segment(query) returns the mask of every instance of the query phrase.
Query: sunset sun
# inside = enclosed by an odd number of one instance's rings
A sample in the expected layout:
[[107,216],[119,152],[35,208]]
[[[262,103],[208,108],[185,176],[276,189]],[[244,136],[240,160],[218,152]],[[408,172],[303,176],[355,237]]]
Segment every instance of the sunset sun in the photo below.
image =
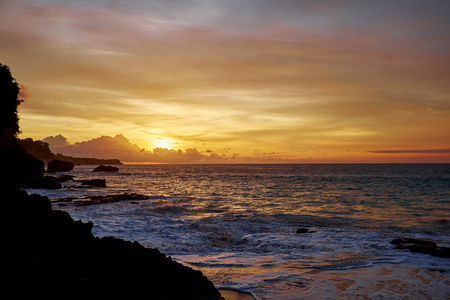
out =
[[169,141],[168,141],[164,139],[160,139],[156,140],[155,144],[156,144],[155,148],[170,149],[171,149]]

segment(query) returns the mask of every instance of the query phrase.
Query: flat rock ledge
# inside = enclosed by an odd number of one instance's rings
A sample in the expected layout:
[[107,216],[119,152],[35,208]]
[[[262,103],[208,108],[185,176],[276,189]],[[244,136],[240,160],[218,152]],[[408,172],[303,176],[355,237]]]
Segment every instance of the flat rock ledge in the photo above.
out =
[[394,249],[406,249],[412,252],[417,253],[422,253],[438,257],[450,258],[450,247],[439,247],[435,242],[421,239],[407,238],[398,238],[391,241],[390,243],[396,245]]
[[17,299],[25,299],[30,296],[34,299],[197,299],[202,300],[223,299],[217,289],[202,273],[174,261],[157,250],[144,247],[136,242],[126,241],[112,237],[96,238],[91,234],[92,224],[73,220],[67,212],[52,209],[49,199],[35,194],[29,195],[23,190],[3,190],[1,225],[2,247],[4,251],[0,259],[3,276],[2,283],[3,293],[11,295]]

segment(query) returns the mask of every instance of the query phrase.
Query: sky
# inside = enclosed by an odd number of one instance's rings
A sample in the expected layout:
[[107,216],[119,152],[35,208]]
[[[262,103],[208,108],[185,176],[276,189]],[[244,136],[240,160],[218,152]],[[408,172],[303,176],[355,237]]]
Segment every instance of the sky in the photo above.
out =
[[[131,157],[114,152],[124,160],[155,162],[156,153],[163,153],[165,158],[156,162],[287,162],[347,163],[450,162],[450,0],[313,1],[291,0],[172,0],[87,1],[83,0],[0,0],[0,62],[9,66],[13,75],[21,86],[24,102],[19,109],[21,138],[64,140],[67,152],[73,153],[87,145],[98,145],[90,154],[104,157],[102,142],[115,141],[134,153]],[[58,151],[65,152],[60,143]]]

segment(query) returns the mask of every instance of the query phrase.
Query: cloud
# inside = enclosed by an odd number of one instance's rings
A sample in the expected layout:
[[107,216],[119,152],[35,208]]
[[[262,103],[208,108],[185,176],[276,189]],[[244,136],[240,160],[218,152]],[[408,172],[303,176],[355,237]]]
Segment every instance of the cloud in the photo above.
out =
[[[0,1],[0,52],[17,76],[18,82],[23,82],[33,94],[33,100],[20,106],[21,128],[24,133],[35,138],[42,138],[60,128],[62,134],[76,140],[85,140],[93,136],[113,136],[118,132],[126,132],[127,137],[148,149],[150,145],[144,141],[161,136],[180,143],[184,149],[214,149],[232,147],[232,152],[251,153],[256,147],[263,153],[282,152],[286,155],[301,155],[295,149],[314,151],[329,148],[374,149],[373,144],[388,149],[397,149],[406,145],[411,149],[420,149],[422,144],[438,149],[449,147],[443,141],[448,141],[448,83],[450,76],[448,3],[443,1],[379,1],[371,3],[356,1],[251,1],[113,1]],[[178,153],[159,151],[151,159],[171,160],[188,158]],[[72,146],[89,154],[100,142]],[[206,159],[190,151],[191,159]]]
[[216,153],[209,153],[209,155],[203,155],[193,148],[184,150],[186,151],[161,148],[155,148],[149,151],[139,147],[138,145],[132,143],[122,135],[119,134],[113,137],[109,136],[103,136],[86,141],[80,142],[73,144],[67,143],[67,139],[61,135],[46,137],[43,141],[49,143],[50,148],[53,152],[76,157],[91,157],[108,159],[115,158],[119,159],[125,162],[156,163],[194,163],[223,162],[227,160],[223,157],[219,157]]
[[59,135],[51,136],[45,138],[42,140],[50,145],[51,145],[52,149],[58,153],[60,153],[59,150],[60,148],[63,149],[67,147],[70,147],[70,145],[65,137],[60,134]]
[[19,91],[18,98],[23,101],[26,102],[28,102],[31,98],[31,94],[26,86],[19,84]]
[[410,149],[408,150],[379,150],[367,151],[365,152],[376,153],[393,153],[391,154],[398,153],[411,153],[426,154],[445,153],[450,153],[450,149]]
[[121,134],[114,136],[103,136],[89,140],[72,144],[68,143],[65,137],[61,135],[51,136],[44,138],[43,141],[48,143],[52,152],[75,157],[91,157],[107,159],[119,159],[124,162],[131,163],[184,163],[193,164],[224,163],[293,163],[312,162],[313,160],[309,158],[307,159],[283,157],[278,153],[274,152],[270,153],[264,153],[257,156],[248,157],[237,153],[230,155],[225,154],[231,149],[228,148],[215,151],[208,149],[203,154],[194,148],[188,148],[184,150],[179,149],[155,148],[151,150],[147,150],[131,143],[128,139]]

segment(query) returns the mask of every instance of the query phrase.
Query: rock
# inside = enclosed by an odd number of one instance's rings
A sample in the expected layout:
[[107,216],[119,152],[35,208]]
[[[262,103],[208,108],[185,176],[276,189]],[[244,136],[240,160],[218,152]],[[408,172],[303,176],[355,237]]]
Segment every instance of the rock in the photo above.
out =
[[65,182],[73,180],[75,176],[71,175],[61,175],[57,177],[59,182]]
[[62,187],[60,182],[58,178],[51,176],[44,176],[44,177],[36,182],[36,184],[35,188],[48,189],[61,189]]
[[73,169],[75,165],[71,162],[64,161],[56,159],[54,160],[53,160],[48,163],[47,170],[48,173],[63,172],[67,172],[73,170]]
[[[28,188],[36,184],[36,182],[42,179],[44,175],[44,163],[36,159],[17,146],[6,150],[0,149],[0,164],[2,171],[0,174],[0,185],[9,187],[13,186],[23,188],[23,187]],[[0,148],[4,147],[0,145]]]
[[119,168],[111,166],[100,165],[94,169],[93,172],[116,172],[120,169]]
[[395,239],[390,242],[392,244],[398,244],[396,245],[405,244],[414,244],[424,246],[435,247],[438,245],[434,242],[421,239],[407,238],[397,238],[399,239]]
[[436,243],[432,241],[422,240],[423,239],[405,238],[399,238],[392,241],[389,243],[397,245],[394,249],[406,249],[412,252],[416,253],[420,253],[427,254],[438,257],[450,257],[450,247],[438,247]]
[[81,183],[82,185],[86,185],[94,187],[106,187],[106,180],[104,179],[89,179],[91,180],[86,180]]
[[0,258],[0,264],[4,273],[9,275],[2,279],[3,292],[14,292],[16,299],[26,299],[31,294],[36,299],[190,299],[223,299],[212,283],[200,272],[176,262],[156,249],[146,248],[138,243],[110,237],[97,238],[92,235],[92,223],[84,223],[80,221],[74,221],[68,213],[52,209],[49,199],[38,195],[28,195],[24,190],[14,190],[2,195],[8,195],[7,201],[3,201],[0,231],[3,254]]
[[300,228],[296,230],[296,232],[297,234],[306,233],[310,232],[309,229],[305,228]]

